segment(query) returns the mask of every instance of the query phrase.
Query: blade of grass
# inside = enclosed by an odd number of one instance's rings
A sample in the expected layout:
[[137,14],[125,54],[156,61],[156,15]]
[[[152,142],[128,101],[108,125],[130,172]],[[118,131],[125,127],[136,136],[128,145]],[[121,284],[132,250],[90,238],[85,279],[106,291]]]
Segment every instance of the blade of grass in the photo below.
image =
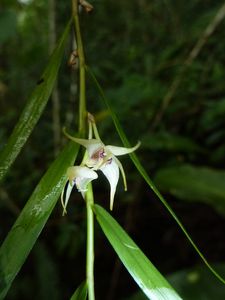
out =
[[[209,263],[203,254],[193,240],[178,217],[165,199],[161,194],[152,181],[149,176],[145,169],[142,165],[137,156],[134,152],[128,155],[130,155],[131,159],[139,172],[149,186],[158,197],[159,199],[166,208],[170,214],[174,219],[181,229],[191,244],[202,260],[211,272],[224,284],[225,284],[225,279],[223,279]],[[107,98],[106,98],[104,93],[97,79],[94,74],[90,69],[90,68],[86,66],[87,71],[93,80],[105,105],[108,109],[110,113],[112,119],[114,123],[116,129],[121,139],[121,140],[126,147],[131,147],[129,142],[121,125],[116,115],[111,107]]]
[[7,236],[0,249],[0,299],[4,298],[12,282],[22,266],[49,217],[58,199],[66,180],[66,170],[75,160],[79,147],[77,144],[72,142],[67,145],[42,178],[32,194],[18,218]]
[[173,299],[181,299],[175,291],[144,254],[128,235],[116,221],[105,209],[98,205],[94,205],[93,209],[96,215],[98,221],[104,233],[121,260],[133,278],[139,286],[149,299],[156,299],[160,300]]
[[81,283],[76,290],[70,299],[71,300],[86,300],[87,296],[87,285],[86,281],[85,281]]
[[69,33],[70,27],[71,22],[69,22],[66,27],[54,51],[51,56],[48,64],[42,75],[39,80],[36,87],[30,96],[24,109],[7,143],[4,147],[0,153],[0,180],[2,180],[11,166],[24,145],[36,124],[40,117],[46,105],[52,91],[57,75],[63,55],[66,41]]

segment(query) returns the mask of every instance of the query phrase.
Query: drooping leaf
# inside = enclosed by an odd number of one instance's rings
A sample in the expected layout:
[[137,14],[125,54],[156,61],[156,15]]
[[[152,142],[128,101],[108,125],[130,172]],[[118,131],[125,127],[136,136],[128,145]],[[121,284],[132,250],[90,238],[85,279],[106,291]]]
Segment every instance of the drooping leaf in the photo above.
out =
[[[139,160],[135,152],[129,154],[130,157],[137,169],[140,174],[144,179],[149,186],[157,196],[181,229],[188,240],[198,254],[211,272],[225,285],[225,279],[220,276],[217,272],[210,264],[205,257],[193,240],[180,220],[169,204],[159,191],[153,182],[145,169]],[[103,91],[97,79],[94,74],[89,67],[86,67],[88,73],[93,80],[105,105],[108,109],[111,117],[114,123],[116,129],[123,143],[127,147],[131,147],[127,137],[119,121]]]
[[155,177],[155,182],[158,187],[161,191],[169,193],[181,199],[186,201],[201,202],[206,203],[212,206],[220,213],[225,214],[225,171],[218,170],[214,170],[209,168],[203,167],[196,167],[189,165],[181,165],[179,166],[162,169],[158,171]]
[[71,300],[86,300],[87,296],[87,285],[86,281],[85,281],[81,283],[76,290],[70,299]]
[[165,300],[168,299],[181,299],[179,296],[166,280],[148,259],[140,249],[116,221],[105,209],[98,205],[94,205],[94,211],[97,217],[97,219],[103,231],[122,262],[138,285],[149,299]]
[[57,75],[62,58],[70,27],[70,21],[64,31],[61,38],[58,43],[54,51],[51,56],[48,64],[42,75],[37,82],[37,85],[34,90],[30,96],[24,109],[8,141],[0,153],[0,180],[5,176],[8,170],[20,152],[40,117],[46,105],[52,91]]
[[18,218],[7,236],[0,249],[0,299],[4,298],[12,282],[22,266],[49,217],[58,199],[66,180],[66,169],[73,163],[78,151],[79,147],[76,143],[71,143],[67,145],[42,178],[32,194]]

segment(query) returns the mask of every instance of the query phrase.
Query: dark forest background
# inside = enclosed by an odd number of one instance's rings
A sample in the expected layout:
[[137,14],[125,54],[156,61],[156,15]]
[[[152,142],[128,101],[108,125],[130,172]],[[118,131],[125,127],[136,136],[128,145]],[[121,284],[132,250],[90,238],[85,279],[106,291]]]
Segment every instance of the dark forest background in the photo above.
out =
[[[151,177],[180,218],[209,261],[215,264],[220,272],[225,273],[225,168],[225,8],[222,1],[204,0],[164,0],[114,1],[93,0],[94,10],[91,14],[83,14],[81,23],[87,62],[93,69],[133,145],[139,140],[143,143],[137,153]],[[71,13],[70,1],[38,0],[23,1],[1,0],[0,7],[0,150],[6,142],[26,102],[48,60],[49,56]],[[117,190],[113,215],[126,230],[160,271],[168,278],[185,299],[225,299],[225,287],[210,274],[177,225],[161,203],[141,178],[129,158],[125,156],[122,161],[127,174],[128,192],[124,193],[121,181]],[[12,286],[7,298],[11,300],[25,299],[67,299],[85,276],[85,206],[79,193],[74,190],[69,204],[67,217],[62,217],[62,209],[59,202],[30,255]],[[75,117],[77,110],[77,73],[69,68],[67,62],[73,43],[72,38],[67,47],[54,94],[38,124],[0,188],[0,241],[4,239],[34,188],[58,152],[67,141],[61,132],[63,126],[75,131],[77,123]],[[95,252],[95,275],[97,299],[145,300],[120,262],[96,223]],[[96,116],[101,135],[107,143],[122,145],[109,115],[103,106],[92,82],[88,80],[87,85],[88,110]],[[96,202],[108,209],[108,183],[103,179],[94,184]],[[218,11],[222,17],[218,22]]]

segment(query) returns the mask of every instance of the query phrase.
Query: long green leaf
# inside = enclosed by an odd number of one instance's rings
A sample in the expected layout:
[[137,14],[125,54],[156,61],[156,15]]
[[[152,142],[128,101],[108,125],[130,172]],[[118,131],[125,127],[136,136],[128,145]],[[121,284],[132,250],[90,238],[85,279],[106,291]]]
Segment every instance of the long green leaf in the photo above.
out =
[[[159,199],[177,223],[191,244],[206,265],[213,274],[224,284],[225,284],[225,279],[223,279],[209,263],[191,237],[173,210],[165,199],[161,194],[154,184],[150,178],[148,174],[135,153],[130,153],[132,154],[129,154],[134,164],[141,175],[149,186],[154,192],[158,197]],[[129,142],[116,115],[111,107],[107,98],[106,98],[104,93],[97,79],[94,74],[90,69],[89,67],[86,67],[88,73],[92,78],[98,90],[105,105],[108,109],[117,131],[121,139],[121,140],[126,147],[131,147]]]
[[149,299],[165,300],[168,299],[181,299],[175,291],[166,280],[148,259],[140,249],[133,241],[116,221],[105,209],[98,205],[94,205],[94,211],[97,217],[97,219],[103,231],[122,262],[136,282]]
[[39,81],[36,87],[30,96],[24,109],[7,143],[2,150],[0,154],[0,181],[5,176],[9,168],[12,164],[27,140],[33,129],[40,117],[46,105],[52,91],[63,55],[65,46],[70,28],[70,21],[64,31],[61,38],[58,43],[50,59],[48,64]]
[[71,142],[67,145],[42,178],[27,203],[7,236],[0,249],[0,299],[4,298],[12,282],[22,266],[49,217],[58,199],[66,180],[65,176],[67,167],[73,163],[78,151],[79,147],[77,144]]
[[85,281],[81,283],[76,290],[70,299],[71,300],[86,300],[87,296],[87,285],[86,281]]

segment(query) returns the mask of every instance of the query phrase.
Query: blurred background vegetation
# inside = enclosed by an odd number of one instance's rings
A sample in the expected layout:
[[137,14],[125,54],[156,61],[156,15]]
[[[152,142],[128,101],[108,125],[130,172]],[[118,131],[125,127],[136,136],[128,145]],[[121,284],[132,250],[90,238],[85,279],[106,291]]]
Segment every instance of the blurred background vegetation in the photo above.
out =
[[[165,0],[113,1],[93,0],[94,10],[91,14],[82,14],[82,26],[87,62],[93,69],[132,143],[141,140],[143,144],[137,153],[150,175],[183,222],[194,239],[212,263],[218,263],[218,270],[225,274],[224,262],[225,258],[225,117],[225,26],[223,1],[203,0]],[[52,50],[70,15],[70,1],[42,0],[1,0],[0,13],[0,150],[6,141],[19,116],[28,96],[35,86]],[[201,261],[169,214],[143,181],[128,158],[122,160],[128,177],[128,193],[124,192],[120,182],[117,192],[113,214],[162,273],[166,275],[185,299],[225,299],[225,289],[202,265]],[[67,299],[85,276],[85,207],[80,194],[74,191],[70,201],[67,216],[62,218],[62,208],[58,204],[24,266],[12,286],[6,299]],[[76,130],[77,121],[74,116],[77,109],[77,75],[75,70],[68,67],[67,62],[74,42],[71,37],[52,99],[33,133],[0,189],[0,240],[3,240],[36,185],[66,140],[61,133],[61,128],[66,125],[71,132]],[[118,261],[116,256],[97,225],[96,227],[96,255],[95,274],[97,299],[146,299],[137,292],[138,288]],[[93,83],[87,80],[88,110],[96,115],[102,136],[106,143],[121,145],[110,118],[102,105]],[[109,203],[108,184],[103,178],[94,184],[96,202],[108,208]],[[216,20],[219,11],[222,19]]]

